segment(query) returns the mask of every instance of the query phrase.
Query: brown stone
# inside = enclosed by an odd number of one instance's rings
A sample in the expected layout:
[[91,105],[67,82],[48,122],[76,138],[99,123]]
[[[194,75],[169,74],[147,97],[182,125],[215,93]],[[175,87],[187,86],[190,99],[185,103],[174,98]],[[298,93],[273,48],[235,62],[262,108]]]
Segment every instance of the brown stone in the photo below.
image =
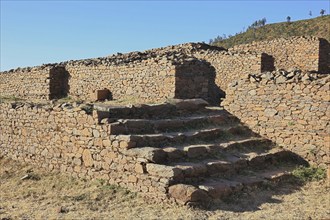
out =
[[132,141],[123,141],[125,140],[119,142],[121,143],[119,144],[120,148],[127,148],[125,149],[134,148],[136,146],[136,142]]
[[89,137],[91,136],[91,132],[86,128],[82,130],[81,133],[82,136]]
[[132,175],[131,174],[128,178],[128,181],[133,183],[137,183],[138,179],[136,176]]
[[105,140],[103,140],[102,143],[104,147],[110,147],[111,145],[111,141],[107,139]]
[[138,163],[135,165],[135,166],[134,170],[138,173],[144,173],[145,172],[144,169],[143,165]]
[[101,136],[100,135],[99,131],[94,129],[94,130],[92,131],[93,137],[97,138]]
[[147,164],[146,165],[146,171],[152,175],[158,176],[161,177],[176,178],[180,178],[182,174],[182,171],[179,169],[174,167],[158,164],[149,163]]
[[169,189],[169,195],[173,198],[179,203],[184,205],[188,203],[198,203],[202,204],[208,202],[210,199],[206,192],[191,185],[179,184],[168,187],[170,188]]
[[86,149],[83,151],[83,153],[82,157],[84,165],[87,167],[91,167],[93,165],[93,161],[92,156],[90,152],[90,150]]

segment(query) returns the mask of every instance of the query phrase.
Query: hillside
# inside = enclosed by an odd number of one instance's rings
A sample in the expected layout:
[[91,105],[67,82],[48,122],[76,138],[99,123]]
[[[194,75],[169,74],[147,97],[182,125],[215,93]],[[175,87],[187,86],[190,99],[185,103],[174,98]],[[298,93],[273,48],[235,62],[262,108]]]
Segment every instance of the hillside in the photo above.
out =
[[284,22],[272,24],[265,25],[256,29],[250,29],[245,32],[226,39],[219,42],[213,43],[212,45],[228,48],[241,44],[250,43],[253,41],[271,40],[277,38],[283,37],[300,36],[307,35],[314,36],[327,39],[330,42],[330,14],[325,16],[319,17],[311,19],[297,21],[288,23],[289,22]]

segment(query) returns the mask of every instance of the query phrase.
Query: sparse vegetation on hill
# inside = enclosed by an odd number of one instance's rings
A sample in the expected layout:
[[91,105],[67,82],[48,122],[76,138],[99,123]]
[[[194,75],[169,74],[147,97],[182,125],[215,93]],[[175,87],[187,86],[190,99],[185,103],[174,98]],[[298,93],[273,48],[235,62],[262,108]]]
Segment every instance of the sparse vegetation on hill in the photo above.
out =
[[311,19],[295,21],[295,22],[290,21],[290,22],[285,21],[280,23],[270,24],[262,26],[255,28],[250,28],[244,32],[228,38],[223,39],[216,38],[209,42],[213,45],[228,48],[232,47],[236,45],[250,43],[254,41],[272,40],[278,38],[284,37],[299,36],[305,36],[303,35],[314,36],[324,38],[330,41],[330,15],[326,15]]

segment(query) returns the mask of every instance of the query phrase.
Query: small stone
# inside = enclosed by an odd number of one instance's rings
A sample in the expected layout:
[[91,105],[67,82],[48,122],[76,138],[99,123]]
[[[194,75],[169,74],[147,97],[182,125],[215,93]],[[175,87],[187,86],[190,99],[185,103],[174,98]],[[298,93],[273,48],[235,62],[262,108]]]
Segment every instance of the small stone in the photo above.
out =
[[130,141],[120,141],[120,145],[119,143],[120,148],[124,148],[128,149],[133,148],[136,146],[136,142]]
[[131,174],[128,178],[128,182],[136,183],[138,180],[138,178],[136,176],[132,175]]
[[279,112],[275,109],[271,109],[267,108],[269,109],[265,109],[264,114],[266,117],[272,117],[274,116]]
[[100,134],[98,130],[93,130],[92,134],[93,132],[93,137],[97,138],[100,137]]
[[74,158],[73,160],[73,164],[78,165],[78,166],[81,165],[81,159],[79,158]]
[[135,170],[137,173],[141,173],[141,174],[145,172],[144,169],[143,165],[138,163],[135,165]]
[[81,133],[82,136],[90,137],[91,135],[91,134],[87,128],[86,128],[82,130]]
[[275,80],[276,83],[279,84],[284,83],[288,80],[287,79],[285,76],[281,75],[279,75]]
[[64,206],[60,206],[59,208],[58,206],[57,213],[68,213],[69,211],[69,209],[68,208]]
[[82,156],[83,162],[86,167],[91,167],[93,165],[93,161],[92,156],[90,152],[91,151],[87,149],[86,148],[83,152]]
[[111,141],[109,140],[103,140],[102,143],[104,147],[110,147],[111,145]]

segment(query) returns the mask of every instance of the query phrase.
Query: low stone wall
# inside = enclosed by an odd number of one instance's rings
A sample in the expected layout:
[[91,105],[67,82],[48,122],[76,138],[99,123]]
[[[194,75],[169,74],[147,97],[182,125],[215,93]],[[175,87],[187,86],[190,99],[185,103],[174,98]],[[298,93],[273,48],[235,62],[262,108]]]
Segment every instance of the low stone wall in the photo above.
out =
[[192,55],[200,59],[205,60],[211,64],[215,69],[216,74],[215,81],[216,84],[221,90],[226,91],[228,84],[234,80],[239,79],[251,73],[261,73],[264,59],[263,60],[264,55],[260,53],[248,52],[237,52],[233,53],[225,51],[209,50],[204,51],[198,51]]
[[146,174],[143,163],[136,158],[120,153],[124,150],[120,147],[126,143],[122,143],[109,136],[109,125],[105,124],[99,124],[96,111],[91,112],[86,106],[70,105],[66,104],[55,106],[36,106],[28,104],[10,103],[0,103],[0,154],[13,159],[44,167],[49,170],[59,171],[67,173],[75,177],[79,177],[89,179],[103,179],[107,181],[111,184],[115,184],[128,188],[133,191],[147,192],[149,196],[161,199],[165,198],[165,191],[169,180],[156,175]]
[[112,98],[116,100],[133,100],[143,102],[153,102],[164,101],[170,98],[203,98],[208,99],[209,81],[214,83],[214,70],[208,63],[191,58],[170,60],[167,55],[162,58],[153,58],[139,62],[116,65],[98,65],[94,66],[78,65],[67,65],[66,69],[70,74],[70,81],[69,79],[70,90],[69,94],[77,99],[95,101],[95,96],[96,90],[104,89],[108,89],[111,93]]
[[98,58],[63,62],[54,64],[48,64],[38,67],[18,69],[0,73],[0,91],[3,96],[13,96],[26,99],[39,99],[44,100],[60,98],[69,95],[77,99],[91,101],[97,100],[96,91],[106,89],[110,91],[107,99],[133,100],[143,102],[163,101],[169,98],[206,98],[210,100],[219,100],[226,90],[228,83],[246,76],[250,73],[259,73],[276,69],[290,69],[297,67],[303,70],[325,72],[330,71],[330,44],[325,40],[313,37],[294,37],[287,39],[277,39],[272,41],[256,42],[250,44],[237,46],[229,50],[201,43],[190,43],[153,49],[142,52],[134,52]]
[[261,53],[265,53],[274,57],[274,65],[276,69],[282,69],[289,70],[294,67],[306,71],[317,71],[325,73],[330,73],[330,55],[329,57],[330,49],[329,44],[326,40],[313,37],[293,37],[289,38],[281,38],[269,41],[254,42],[249,44],[238,45],[234,47],[229,49],[229,51],[253,51]]
[[230,84],[227,90],[226,98],[222,104],[224,108],[244,122],[255,132],[272,140],[281,146],[300,155],[311,163],[324,166],[330,162],[329,158],[330,128],[329,120],[330,116],[330,75],[320,74],[303,73],[297,70],[293,72],[280,71],[276,72],[267,72],[262,74],[250,76]]
[[96,101],[95,94],[97,90],[108,89],[111,93],[112,98],[115,99],[127,100],[154,101],[164,100],[167,98],[173,98],[175,90],[175,66],[167,60],[160,64],[153,62],[149,62],[143,61],[133,65],[123,65],[115,66],[99,65],[95,66],[75,65],[67,65],[66,68],[70,75],[69,86],[70,84],[70,90],[69,95],[75,98],[83,100]]
[[[210,99],[211,90],[215,90],[213,85],[215,76],[214,70],[209,63],[202,61],[176,50],[159,49],[157,50],[152,50],[142,53],[138,52],[134,52],[126,54],[119,54],[108,57],[64,62],[55,64],[49,64],[37,67],[18,69],[0,73],[0,91],[3,96],[13,96],[25,99],[35,99],[44,100],[60,98],[68,95],[78,100],[91,101],[97,101],[96,94],[98,90],[108,89],[110,92],[107,99],[124,100],[134,100],[134,102],[154,102],[163,101],[170,98],[201,98]],[[208,88],[209,84],[213,89]]]
[[7,96],[23,98],[23,99],[28,98],[32,100],[36,99],[37,100],[45,100],[49,98],[49,72],[52,67],[46,66],[41,67],[31,68],[18,69],[14,71],[4,72],[0,73],[0,96]]
[[[96,101],[96,91],[106,89],[110,90],[109,99],[131,100],[146,102],[163,101],[169,98],[204,98],[210,100],[219,100],[229,82],[251,72],[261,72],[263,63],[262,54],[250,53],[228,53],[225,49],[198,43],[188,43],[140,52],[133,52],[125,54],[118,54],[107,57],[63,62],[54,64],[49,64],[37,67],[18,69],[0,73],[0,87],[2,94],[27,99],[34,98],[44,100],[59,98],[69,95],[77,99],[91,101]],[[218,101],[210,101],[215,103]]]

